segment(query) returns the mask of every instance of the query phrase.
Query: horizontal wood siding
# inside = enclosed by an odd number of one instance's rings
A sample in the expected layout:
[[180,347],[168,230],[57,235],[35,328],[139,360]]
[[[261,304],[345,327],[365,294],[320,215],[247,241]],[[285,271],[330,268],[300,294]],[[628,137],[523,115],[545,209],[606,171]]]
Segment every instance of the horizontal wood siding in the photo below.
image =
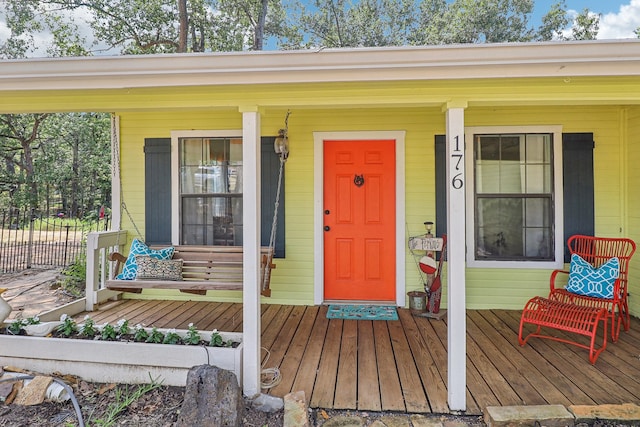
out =
[[[406,174],[406,233],[411,236],[424,233],[424,221],[435,221],[434,154],[434,134],[445,134],[445,117],[440,107],[362,108],[338,108],[341,100],[350,94],[357,98],[362,95],[363,87],[357,85],[342,88],[343,92],[333,92],[334,108],[310,109],[293,109],[289,120],[290,154],[286,177],[286,259],[279,259],[271,281],[272,297],[264,302],[278,304],[313,304],[313,233],[313,131],[351,131],[406,130],[405,162]],[[469,126],[496,125],[563,125],[563,132],[593,132],[595,141],[595,189],[596,233],[607,236],[618,236],[625,220],[622,163],[625,156],[621,144],[621,109],[617,107],[555,106],[533,107],[478,107],[471,105],[465,112],[465,123]],[[232,129],[241,127],[241,114],[236,110],[159,111],[144,113],[121,112],[123,196],[139,228],[144,230],[143,193],[144,189],[143,156],[142,149],[144,138],[169,136],[172,130],[187,129]],[[520,308],[530,296],[547,293],[549,270],[469,269],[467,273],[467,303],[470,308]],[[261,116],[262,134],[269,135],[283,127],[286,109],[269,109]],[[406,248],[406,291],[422,288],[415,260]],[[416,88],[412,83],[407,83],[394,95],[386,93],[395,103]],[[240,301],[238,293],[217,293],[204,299]],[[185,297],[174,293],[148,292],[136,297],[147,298],[165,295],[181,299]],[[486,93],[487,87],[468,93],[470,99]],[[123,228],[134,230],[127,217],[123,214]],[[320,102],[326,101],[327,93],[316,92]],[[534,97],[530,89],[511,88]],[[635,110],[636,127],[628,133],[638,135],[637,112]],[[434,87],[428,98],[442,90]],[[446,287],[443,296],[443,307],[446,307]],[[462,86],[470,90],[469,83],[461,82]],[[635,151],[636,159],[640,158],[640,152]]]
[[[640,169],[638,166],[640,163],[640,107],[634,107],[625,112],[628,125],[625,127],[626,131],[625,138],[622,140],[626,142],[626,169],[628,176],[626,188],[627,193],[625,200],[627,204],[628,218],[627,227],[624,234],[633,239],[636,243],[640,245],[640,196]],[[636,316],[640,316],[640,254],[636,253],[630,264],[629,299],[630,311]]]

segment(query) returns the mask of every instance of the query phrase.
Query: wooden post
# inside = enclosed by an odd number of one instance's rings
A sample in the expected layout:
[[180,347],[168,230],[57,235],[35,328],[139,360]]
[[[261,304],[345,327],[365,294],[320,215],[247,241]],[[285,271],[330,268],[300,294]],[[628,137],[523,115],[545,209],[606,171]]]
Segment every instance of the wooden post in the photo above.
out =
[[261,191],[260,184],[261,171],[260,166],[261,147],[260,142],[260,115],[256,106],[239,108],[243,115],[243,250],[243,339],[244,346],[243,357],[243,393],[250,398],[260,393],[260,378],[261,320],[260,297],[261,292],[260,273],[260,241],[261,237],[260,222],[261,215],[260,208],[261,203],[260,198]]
[[466,245],[465,230],[465,198],[466,182],[465,178],[464,109],[467,103],[448,103],[446,109],[447,159],[447,241],[448,245],[447,254],[448,348],[448,401],[450,409],[454,411],[466,411],[466,320],[465,249]]

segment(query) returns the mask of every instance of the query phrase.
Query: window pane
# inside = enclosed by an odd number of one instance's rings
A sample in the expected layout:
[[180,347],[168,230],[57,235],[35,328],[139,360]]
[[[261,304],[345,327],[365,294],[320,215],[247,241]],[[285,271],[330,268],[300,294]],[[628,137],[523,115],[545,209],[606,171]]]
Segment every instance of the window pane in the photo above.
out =
[[182,225],[181,244],[190,245],[242,245],[242,197],[183,197],[182,202]]
[[525,233],[526,245],[526,251],[525,256],[540,259],[547,259],[551,258],[553,254],[552,249],[551,228],[527,228]]
[[506,135],[501,137],[501,154],[500,158],[504,161],[521,161],[521,144],[522,136],[518,135]]
[[478,145],[478,160],[500,160],[500,141],[498,136],[484,135],[477,137]]
[[530,198],[525,200],[526,212],[526,220],[525,222],[527,227],[549,227],[550,209],[550,198]]
[[518,258],[523,256],[523,227],[524,223],[523,212],[524,201],[520,198],[478,198],[477,221],[478,236],[476,242],[476,250],[477,258],[504,259]]

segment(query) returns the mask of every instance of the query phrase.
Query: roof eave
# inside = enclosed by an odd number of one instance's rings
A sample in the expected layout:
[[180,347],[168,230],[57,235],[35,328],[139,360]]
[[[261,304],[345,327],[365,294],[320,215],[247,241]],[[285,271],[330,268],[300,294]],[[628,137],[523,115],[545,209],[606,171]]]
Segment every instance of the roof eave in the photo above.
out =
[[455,45],[420,47],[342,49],[326,49],[299,51],[242,52],[224,53],[33,59],[0,61],[0,90],[118,89],[122,88],[297,83],[462,79],[603,76],[640,76],[640,40],[610,40],[606,41]]

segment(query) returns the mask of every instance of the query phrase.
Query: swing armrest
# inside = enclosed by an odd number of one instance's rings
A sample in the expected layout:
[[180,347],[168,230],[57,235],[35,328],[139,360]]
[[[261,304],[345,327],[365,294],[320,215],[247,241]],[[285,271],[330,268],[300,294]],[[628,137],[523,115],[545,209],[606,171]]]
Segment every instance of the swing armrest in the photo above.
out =
[[120,272],[122,267],[125,263],[127,259],[127,257],[123,255],[118,252],[113,252],[108,255],[108,260],[114,262],[115,262],[115,266],[113,270],[114,276],[114,277],[117,276]]

